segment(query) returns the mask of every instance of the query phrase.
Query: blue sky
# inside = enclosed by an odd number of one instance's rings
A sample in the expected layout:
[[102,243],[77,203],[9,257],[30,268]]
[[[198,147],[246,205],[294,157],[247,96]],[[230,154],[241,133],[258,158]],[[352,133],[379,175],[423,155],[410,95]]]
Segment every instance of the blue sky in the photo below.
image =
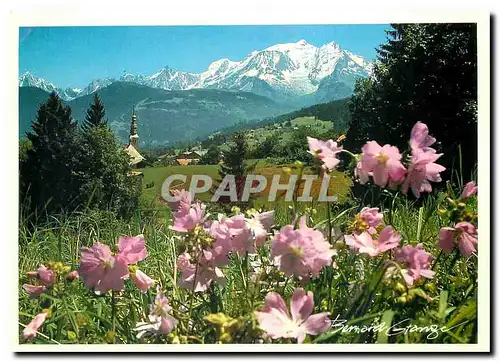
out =
[[85,87],[92,79],[108,77],[120,77],[125,71],[134,73],[150,75],[167,65],[173,69],[192,72],[203,72],[211,62],[221,58],[228,58],[235,61],[241,60],[254,50],[260,50],[278,43],[296,42],[303,39],[312,44],[318,46],[334,41],[344,48],[370,59],[374,59],[376,55],[375,48],[386,40],[384,30],[390,28],[387,24],[371,25],[336,25],[216,26],[98,27],[50,27],[20,28],[19,41],[19,74],[29,71],[61,87]]

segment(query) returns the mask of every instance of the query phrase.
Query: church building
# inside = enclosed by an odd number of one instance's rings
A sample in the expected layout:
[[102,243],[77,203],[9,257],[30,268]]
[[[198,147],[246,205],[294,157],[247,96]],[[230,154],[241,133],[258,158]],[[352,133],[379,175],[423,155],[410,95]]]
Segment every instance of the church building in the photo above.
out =
[[135,111],[135,107],[134,107],[132,115],[130,131],[129,144],[124,147],[126,151],[130,157],[130,161],[129,164],[134,168],[143,168],[145,165],[145,159],[139,152],[139,141],[138,128],[137,117]]

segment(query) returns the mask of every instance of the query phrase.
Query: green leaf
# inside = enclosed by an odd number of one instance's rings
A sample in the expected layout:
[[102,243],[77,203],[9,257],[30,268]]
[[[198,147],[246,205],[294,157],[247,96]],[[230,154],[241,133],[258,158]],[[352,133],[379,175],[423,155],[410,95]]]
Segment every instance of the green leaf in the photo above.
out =
[[[395,312],[392,310],[387,310],[383,313],[381,321],[382,322],[383,322],[388,329],[392,324],[392,320],[394,316]],[[378,333],[377,343],[388,343],[388,337],[386,333],[386,329],[384,328],[385,329],[381,329]]]
[[423,218],[424,207],[420,207],[419,209],[418,222],[417,231],[417,235],[416,240],[417,238],[417,243],[420,243],[421,239],[421,233]]
[[476,312],[477,308],[476,301],[472,300],[470,300],[467,304],[462,306],[459,311],[446,325],[447,328],[450,328],[459,324],[463,321],[466,320],[472,320],[476,318]]
[[440,320],[443,321],[445,320],[446,314],[447,301],[448,295],[448,291],[446,290],[442,290],[440,294],[439,301],[439,306],[438,315]]

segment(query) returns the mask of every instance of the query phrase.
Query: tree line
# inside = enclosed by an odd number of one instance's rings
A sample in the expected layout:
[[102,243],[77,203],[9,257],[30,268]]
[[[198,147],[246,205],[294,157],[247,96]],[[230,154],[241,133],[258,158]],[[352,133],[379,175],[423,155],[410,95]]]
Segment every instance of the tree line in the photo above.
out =
[[448,169],[443,175],[444,180],[458,175],[468,180],[475,171],[477,160],[477,45],[476,24],[458,23],[448,24],[392,24],[391,29],[387,31],[387,41],[377,48],[377,60],[374,64],[372,77],[358,80],[350,105],[352,123],[346,136],[345,147],[351,149],[360,149],[367,139],[377,139],[382,144],[387,143],[402,149],[408,149],[407,139],[413,124],[418,121],[428,124],[431,133],[439,142],[437,151],[444,154],[440,159],[440,163]]
[[140,194],[140,180],[130,175],[129,157],[114,135],[105,119],[105,107],[96,93],[83,121],[80,126],[73,118],[71,108],[63,104],[59,96],[53,91],[45,103],[41,104],[31,126],[32,130],[26,133],[27,138],[20,141],[20,195],[21,209],[25,217],[33,218],[62,213],[66,214],[85,208],[94,208],[111,211],[122,217],[130,217],[137,208]]

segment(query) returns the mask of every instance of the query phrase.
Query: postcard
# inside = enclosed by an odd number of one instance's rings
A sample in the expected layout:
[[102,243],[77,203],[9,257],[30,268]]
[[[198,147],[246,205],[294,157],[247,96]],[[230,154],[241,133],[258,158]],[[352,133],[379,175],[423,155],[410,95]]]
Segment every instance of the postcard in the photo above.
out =
[[446,14],[382,17],[334,17],[330,20],[277,23],[207,21],[177,22],[172,16],[160,24],[152,13],[150,22],[117,15],[107,25],[59,17],[50,19],[34,13],[12,15],[13,68],[17,78],[12,146],[17,148],[17,192],[11,196],[17,210],[17,282],[16,310],[12,312],[17,327],[12,330],[16,351],[145,351],[282,352],[293,351],[490,351],[489,129],[489,22],[488,13]]

